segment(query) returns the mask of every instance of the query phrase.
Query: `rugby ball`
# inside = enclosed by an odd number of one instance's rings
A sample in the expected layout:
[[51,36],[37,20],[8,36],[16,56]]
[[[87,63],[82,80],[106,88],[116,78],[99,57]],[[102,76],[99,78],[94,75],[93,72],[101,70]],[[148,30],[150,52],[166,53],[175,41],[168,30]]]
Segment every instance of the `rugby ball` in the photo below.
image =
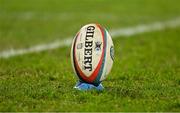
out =
[[89,24],[84,26],[83,26],[76,35],[72,43],[71,52],[71,60],[73,69],[80,81],[92,84],[98,86],[101,81],[105,80],[107,76],[111,70],[113,64],[114,56],[114,47],[111,36],[109,34],[107,30],[98,24]]

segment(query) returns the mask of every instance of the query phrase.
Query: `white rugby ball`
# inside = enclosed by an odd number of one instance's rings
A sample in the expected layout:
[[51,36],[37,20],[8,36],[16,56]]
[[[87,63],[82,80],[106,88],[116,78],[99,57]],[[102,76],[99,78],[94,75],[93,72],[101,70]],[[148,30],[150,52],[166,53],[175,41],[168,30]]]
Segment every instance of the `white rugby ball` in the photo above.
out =
[[109,73],[112,67],[114,58],[114,47],[111,36],[109,34],[107,30],[98,24],[89,24],[84,26],[83,26],[74,38],[72,45],[71,52],[71,60],[74,71],[80,80],[80,81],[96,85],[100,85],[98,84],[105,79]]

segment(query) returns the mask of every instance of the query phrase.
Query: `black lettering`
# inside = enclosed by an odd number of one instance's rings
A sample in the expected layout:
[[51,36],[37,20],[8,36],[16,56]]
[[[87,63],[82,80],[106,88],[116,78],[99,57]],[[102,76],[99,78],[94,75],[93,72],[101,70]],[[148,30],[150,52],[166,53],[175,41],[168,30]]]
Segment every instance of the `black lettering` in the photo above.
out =
[[93,26],[89,26],[87,27],[86,36],[86,40],[88,40],[88,38],[93,38],[94,34],[94,31],[95,27]]
[[89,49],[85,48],[84,54],[87,55],[92,55],[92,48]]
[[85,47],[88,48],[88,47],[92,47],[93,43],[93,41],[86,41],[85,43]]
[[87,30],[86,33],[85,42],[84,57],[84,69],[90,71],[92,71],[92,51],[93,41],[91,40],[94,36],[94,32],[95,28],[94,26],[88,26],[86,30]]
[[88,56],[87,58],[85,55],[84,60],[85,58],[84,64],[91,63],[92,61],[92,56]]
[[95,27],[93,26],[88,26],[87,29],[89,31],[94,31],[95,29]]
[[92,64],[89,64],[89,66],[84,66],[84,69],[87,70],[92,71]]
[[92,56],[86,57],[85,55],[84,60],[85,60],[84,63],[85,64],[84,68],[87,70],[88,69],[90,71],[92,71],[92,63],[91,65],[92,61]]
[[89,38],[93,38],[94,32],[87,32],[86,36],[86,40],[89,40]]

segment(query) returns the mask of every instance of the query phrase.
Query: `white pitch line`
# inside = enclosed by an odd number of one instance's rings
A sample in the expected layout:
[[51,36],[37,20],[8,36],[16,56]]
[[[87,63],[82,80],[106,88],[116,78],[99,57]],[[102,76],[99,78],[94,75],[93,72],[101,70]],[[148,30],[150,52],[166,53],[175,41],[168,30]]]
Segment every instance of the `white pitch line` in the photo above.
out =
[[[156,22],[148,24],[142,24],[132,27],[123,28],[111,30],[110,33],[113,38],[116,38],[122,36],[127,37],[142,33],[155,31],[159,31],[168,28],[175,28],[179,26],[180,26],[180,17],[167,21],[161,22]],[[0,58],[7,58],[11,57],[25,54],[30,53],[39,52],[47,50],[55,49],[57,48],[71,45],[72,39],[74,37],[69,37],[63,40],[60,40],[53,42],[45,44],[36,45],[29,48],[17,49],[13,49],[7,50],[0,52]]]
[[115,29],[110,31],[112,32],[110,32],[112,37],[115,38],[122,36],[127,36],[125,37],[132,36],[138,34],[144,33],[147,32],[158,31],[168,28],[175,28],[179,26],[180,26],[180,17],[178,17],[171,20],[162,22],[156,22],[149,24],[142,24],[132,27],[130,27],[122,29]]

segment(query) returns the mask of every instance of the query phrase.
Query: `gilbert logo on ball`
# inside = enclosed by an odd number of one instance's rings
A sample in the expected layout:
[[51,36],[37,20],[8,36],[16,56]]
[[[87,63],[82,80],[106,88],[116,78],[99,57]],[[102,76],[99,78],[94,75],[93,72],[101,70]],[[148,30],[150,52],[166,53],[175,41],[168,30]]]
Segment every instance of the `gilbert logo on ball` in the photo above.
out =
[[72,45],[71,52],[71,56],[72,66],[74,70],[74,71],[82,83],[83,82],[88,83],[97,86],[106,78],[110,71],[112,67],[114,58],[114,48],[113,44],[112,39],[107,30],[98,24],[90,24],[83,26],[74,38]]

